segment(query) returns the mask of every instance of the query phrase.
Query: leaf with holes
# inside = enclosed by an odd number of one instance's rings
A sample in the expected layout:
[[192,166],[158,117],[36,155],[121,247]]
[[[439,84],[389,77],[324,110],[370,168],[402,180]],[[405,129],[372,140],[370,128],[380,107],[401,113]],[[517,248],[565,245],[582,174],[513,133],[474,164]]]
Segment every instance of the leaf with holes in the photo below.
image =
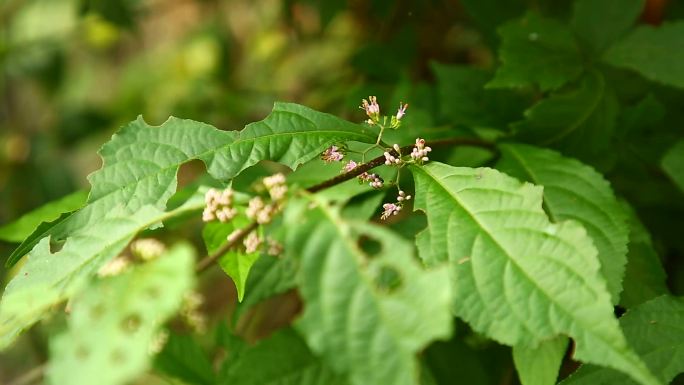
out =
[[601,272],[606,281],[614,305],[618,302],[625,270],[628,238],[627,216],[614,194],[609,183],[595,170],[573,159],[564,157],[556,152],[527,145],[507,144],[500,147],[502,156],[497,165],[497,169],[518,178],[544,187],[543,202],[545,210],[553,222],[557,222],[569,219],[575,220],[582,224],[592,239],[599,253],[598,257],[601,265]]
[[533,348],[543,341],[559,335],[567,335],[574,339],[577,346],[575,355],[577,359],[618,369],[628,374],[645,385],[660,384],[627,343],[614,316],[609,293],[600,271],[600,265],[595,247],[583,227],[573,220],[552,224],[542,209],[542,188],[519,181],[495,170],[484,168],[477,169],[453,167],[435,162],[422,167],[411,167],[416,184],[416,208],[425,211],[428,219],[428,229],[420,234],[418,243],[422,258],[431,261],[448,261],[454,290],[454,311],[476,330],[502,343]]
[[264,120],[247,125],[242,131],[221,131],[209,125],[195,121],[171,118],[159,127],[147,125],[141,118],[123,127],[100,151],[104,166],[89,177],[92,187],[86,206],[43,233],[33,235],[13,252],[8,261],[8,265],[12,265],[25,254],[42,238],[50,234],[54,240],[63,240],[73,232],[93,225],[112,208],[121,202],[125,202],[126,209],[134,211],[145,205],[153,205],[163,211],[167,200],[176,190],[176,175],[180,165],[194,159],[200,159],[206,164],[208,172],[216,179],[229,180],[245,169],[263,160],[275,161],[293,168],[317,156],[327,147],[334,143],[348,141],[375,142],[376,136],[367,131],[365,127],[296,104],[276,103],[270,115]]
[[[352,384],[418,384],[419,370],[416,354],[432,340],[449,336],[451,329],[451,316],[449,311],[450,293],[446,270],[442,268],[425,271],[413,258],[411,245],[396,235],[384,229],[361,222],[348,222],[343,220],[335,209],[320,201],[291,203],[286,212],[285,224],[289,229],[285,246],[291,257],[301,257],[300,292],[305,305],[304,313],[297,324],[314,352],[322,355],[326,363],[339,373],[348,373]],[[372,255],[360,246],[365,239],[381,249]]]
[[177,245],[152,262],[133,268],[118,275],[97,281],[71,301],[72,310],[68,318],[68,330],[54,337],[51,342],[49,367],[46,373],[50,384],[90,385],[96,378],[99,385],[115,385],[128,383],[149,366],[151,357],[150,350],[163,322],[177,311],[181,304],[183,296],[192,286],[194,253],[188,245]]

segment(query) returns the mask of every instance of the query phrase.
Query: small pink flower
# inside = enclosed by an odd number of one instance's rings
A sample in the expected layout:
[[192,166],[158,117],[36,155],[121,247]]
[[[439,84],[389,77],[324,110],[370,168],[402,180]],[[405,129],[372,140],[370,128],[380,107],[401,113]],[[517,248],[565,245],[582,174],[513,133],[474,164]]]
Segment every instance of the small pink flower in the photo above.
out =
[[342,172],[349,172],[355,169],[358,165],[355,161],[351,160],[347,163],[347,164],[343,166]]
[[366,114],[371,118],[369,123],[372,122],[376,122],[379,118],[380,113],[380,109],[379,105],[375,96],[370,96],[369,98],[370,102],[364,98],[362,101],[361,109],[365,110]]
[[403,104],[405,103],[400,102],[400,106],[398,110],[396,115],[396,119],[399,120],[404,116],[408,107],[408,104]]
[[329,163],[335,161],[340,161],[344,158],[344,154],[338,146],[333,145],[325,150],[321,155],[321,159]]
[[393,203],[386,203],[382,206],[384,210],[382,216],[381,214],[381,219],[384,220],[388,219],[391,216],[396,215],[400,212],[402,208],[401,205],[400,205]]

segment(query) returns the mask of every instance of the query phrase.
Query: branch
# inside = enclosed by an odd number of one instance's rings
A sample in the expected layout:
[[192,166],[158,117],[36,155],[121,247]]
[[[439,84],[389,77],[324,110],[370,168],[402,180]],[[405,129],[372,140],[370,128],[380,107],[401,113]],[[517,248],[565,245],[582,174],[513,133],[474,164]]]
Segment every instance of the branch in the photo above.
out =
[[[346,181],[354,178],[368,171],[385,163],[385,157],[382,155],[366,163],[360,165],[350,171],[305,189],[308,193],[315,193],[342,183]],[[255,221],[239,231],[231,240],[225,243],[218,249],[198,262],[196,272],[202,272],[207,269],[224,254],[231,249],[236,246],[251,232],[257,229],[258,223]],[[434,141],[427,143],[428,146],[433,147],[454,145],[471,146],[493,149],[496,146],[491,142],[486,141],[474,138],[454,138]],[[400,148],[401,153],[410,153],[415,145],[409,145]],[[387,151],[397,158],[400,154],[393,149]]]

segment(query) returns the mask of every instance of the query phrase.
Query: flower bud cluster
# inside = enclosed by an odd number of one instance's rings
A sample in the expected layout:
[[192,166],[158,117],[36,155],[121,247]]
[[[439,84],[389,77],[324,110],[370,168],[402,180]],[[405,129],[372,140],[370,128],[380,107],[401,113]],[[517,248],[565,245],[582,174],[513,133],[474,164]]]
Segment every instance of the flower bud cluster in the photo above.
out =
[[355,169],[358,165],[355,161],[351,160],[348,163],[343,166],[342,171],[343,172],[349,172]]
[[326,149],[321,155],[322,160],[328,163],[340,161],[344,158],[344,150],[336,145],[333,145]]
[[373,124],[378,123],[380,119],[380,109],[376,96],[369,96],[370,103],[367,99],[362,99],[362,105],[359,107],[364,110],[369,118],[368,123]]
[[206,206],[203,212],[203,221],[208,222],[217,219],[221,222],[228,222],[237,215],[237,211],[233,206],[233,198],[234,192],[230,188],[220,191],[211,187],[205,194],[205,202]]
[[364,182],[369,182],[369,185],[373,188],[378,189],[382,188],[384,184],[384,181],[378,174],[365,172],[356,177],[361,181]]
[[179,313],[184,322],[195,331],[201,333],[205,333],[207,326],[207,318],[205,314],[201,312],[200,308],[204,303],[204,297],[198,292],[192,291],[185,294]]
[[389,151],[385,151],[384,154],[385,159],[385,164],[389,166],[397,165],[397,166],[402,164],[400,148],[398,144],[394,144],[393,146],[394,152],[395,150],[398,155],[398,157],[393,156]]
[[257,251],[262,244],[262,240],[258,235],[256,231],[252,231],[247,235],[243,241],[243,244],[245,248],[245,252],[249,254]]
[[273,218],[279,211],[278,205],[274,203],[266,204],[262,198],[257,196],[249,200],[248,206],[246,210],[246,214],[248,218],[254,220],[260,224],[266,224],[270,222]]
[[164,244],[158,240],[153,238],[141,238],[131,243],[130,248],[133,255],[139,258],[144,261],[148,261],[156,258],[160,256],[166,249]]
[[413,197],[410,195],[406,195],[404,191],[399,190],[396,203],[387,203],[383,204],[383,212],[380,219],[385,220],[392,216],[397,215],[402,209],[404,203]]
[[276,256],[280,255],[283,251],[283,246],[279,242],[272,238],[267,238],[267,254],[271,256]]
[[271,176],[264,178],[262,182],[266,188],[272,200],[279,201],[283,199],[287,193],[288,189],[286,183],[286,178],[282,173],[278,173]]
[[420,163],[428,161],[429,159],[426,155],[433,150],[429,147],[425,146],[425,140],[420,138],[416,138],[415,145],[410,155],[413,160]]

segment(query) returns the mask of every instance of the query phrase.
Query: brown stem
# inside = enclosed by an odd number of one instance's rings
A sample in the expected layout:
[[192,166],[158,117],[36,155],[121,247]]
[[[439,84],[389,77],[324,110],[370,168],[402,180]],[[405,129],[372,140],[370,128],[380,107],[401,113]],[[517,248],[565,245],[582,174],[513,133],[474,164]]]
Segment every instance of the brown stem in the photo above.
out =
[[[382,155],[356,167],[352,170],[310,187],[305,190],[310,193],[315,193],[334,186],[356,177],[368,171],[385,163],[385,157]],[[258,222],[252,222],[246,227],[242,229],[229,241],[224,244],[218,249],[198,262],[195,272],[203,272],[224,254],[231,249],[240,243],[250,232],[255,230],[258,226]],[[495,147],[493,143],[474,138],[453,138],[433,141],[426,144],[431,147],[454,145],[473,146],[493,149]],[[409,145],[400,148],[400,152],[404,154],[412,152],[414,145]],[[398,157],[399,155],[393,148],[387,151],[393,156]]]

